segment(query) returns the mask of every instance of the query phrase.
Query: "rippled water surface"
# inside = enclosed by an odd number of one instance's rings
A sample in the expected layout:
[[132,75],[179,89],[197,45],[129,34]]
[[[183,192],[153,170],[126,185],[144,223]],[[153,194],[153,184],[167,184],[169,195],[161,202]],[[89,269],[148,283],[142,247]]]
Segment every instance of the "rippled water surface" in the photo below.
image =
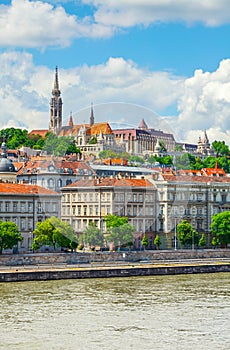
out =
[[66,350],[85,349],[102,350],[127,349],[200,350],[230,350],[230,273],[217,273],[212,274],[169,276],[99,279],[72,280],[16,283],[0,283],[1,310],[0,315],[0,349],[9,350],[45,349]]

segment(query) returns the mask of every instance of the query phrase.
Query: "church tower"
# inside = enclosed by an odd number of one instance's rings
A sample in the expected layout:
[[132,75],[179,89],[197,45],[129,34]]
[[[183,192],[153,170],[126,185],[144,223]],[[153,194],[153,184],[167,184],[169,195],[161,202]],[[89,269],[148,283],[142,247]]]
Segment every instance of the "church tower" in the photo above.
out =
[[93,126],[94,124],[94,114],[93,107],[93,103],[91,103],[91,109],[90,122],[90,126]]
[[59,89],[58,74],[58,67],[56,67],[55,74],[54,85],[52,91],[52,96],[50,102],[50,118],[49,131],[50,131],[57,135],[62,126],[62,102],[61,93]]

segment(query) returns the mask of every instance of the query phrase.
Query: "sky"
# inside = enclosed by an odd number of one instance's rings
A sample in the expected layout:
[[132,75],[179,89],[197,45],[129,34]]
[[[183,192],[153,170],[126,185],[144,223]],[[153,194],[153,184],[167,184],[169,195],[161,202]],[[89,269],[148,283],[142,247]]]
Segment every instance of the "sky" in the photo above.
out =
[[0,0],[0,128],[13,127],[22,127],[28,129],[47,129],[49,124],[49,104],[54,81],[55,66],[58,66],[60,91],[63,101],[63,123],[67,124],[71,112],[75,123],[89,122],[91,102],[93,103],[96,122],[107,121],[114,127],[137,127],[143,117],[149,127],[173,133],[177,142],[196,143],[206,129],[210,141],[223,140],[230,146],[230,21],[229,0],[118,0],[43,0],[38,1],[20,0]]

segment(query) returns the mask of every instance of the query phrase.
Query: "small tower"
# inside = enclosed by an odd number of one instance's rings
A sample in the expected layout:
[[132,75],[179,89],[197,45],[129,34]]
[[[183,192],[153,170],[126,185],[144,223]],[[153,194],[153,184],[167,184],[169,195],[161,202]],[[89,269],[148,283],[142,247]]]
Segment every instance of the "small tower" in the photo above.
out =
[[73,123],[72,112],[70,112],[70,116],[68,125],[69,127],[73,127],[74,124]]
[[94,125],[94,114],[93,107],[93,103],[91,103],[91,109],[90,122],[90,126]]
[[61,93],[59,88],[58,73],[58,67],[56,66],[54,82],[54,85],[52,91],[52,96],[50,102],[50,118],[49,131],[50,131],[57,135],[62,126],[62,102]]

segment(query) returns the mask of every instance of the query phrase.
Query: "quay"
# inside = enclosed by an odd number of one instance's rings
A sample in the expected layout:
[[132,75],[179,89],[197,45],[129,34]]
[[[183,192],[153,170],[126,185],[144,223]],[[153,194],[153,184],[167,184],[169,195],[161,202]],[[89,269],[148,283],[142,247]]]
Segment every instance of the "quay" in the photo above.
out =
[[219,250],[201,251],[179,251],[175,252],[171,251],[165,251],[114,253],[72,253],[52,254],[48,253],[44,254],[29,254],[21,256],[0,256],[0,282],[10,282],[69,279],[96,278],[126,277],[137,276],[166,275],[207,273],[230,272],[230,250]]

